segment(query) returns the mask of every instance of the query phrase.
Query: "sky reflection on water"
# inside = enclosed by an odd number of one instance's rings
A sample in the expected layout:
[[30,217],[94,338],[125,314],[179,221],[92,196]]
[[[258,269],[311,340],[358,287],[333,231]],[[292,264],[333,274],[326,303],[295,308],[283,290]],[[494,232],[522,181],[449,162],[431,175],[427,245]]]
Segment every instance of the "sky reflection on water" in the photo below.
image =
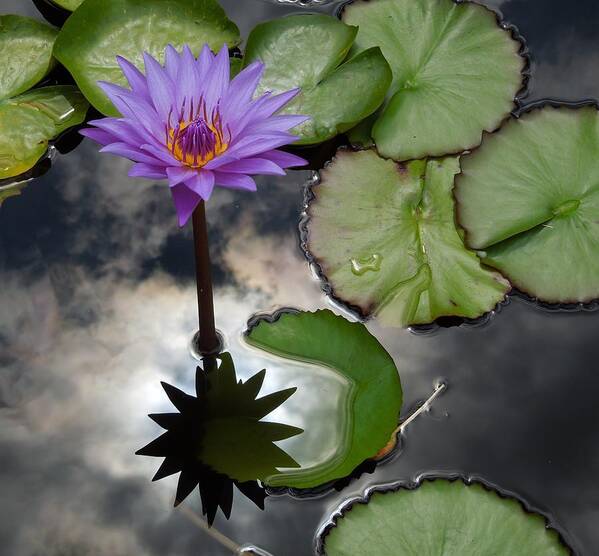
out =
[[[149,483],[158,463],[132,454],[156,435],[157,429],[145,414],[171,410],[159,384],[162,379],[192,392],[195,363],[188,354],[188,342],[196,324],[191,233],[177,228],[167,189],[126,177],[127,162],[98,154],[96,147],[86,142],[74,152],[58,159],[53,169],[3,206],[0,213],[0,487],[4,519],[0,523],[0,543],[7,555],[16,556],[224,555],[229,553],[171,506],[177,478]],[[446,377],[451,385],[432,410],[409,427],[402,456],[327,498],[299,502],[286,497],[267,499],[264,513],[239,496],[230,522],[218,517],[214,525],[239,543],[254,542],[278,556],[310,554],[314,531],[333,507],[371,484],[412,477],[422,471],[455,470],[478,474],[503,487],[520,493],[535,505],[550,512],[572,536],[583,554],[593,554],[599,542],[595,485],[599,459],[596,437],[599,346],[596,341],[599,314],[547,314],[515,298],[487,327],[440,330],[432,336],[416,336],[408,332],[370,327],[397,361],[408,406],[428,395],[436,378]],[[286,306],[311,309],[328,305],[298,247],[297,222],[302,200],[302,185],[311,174],[305,170],[280,179],[262,178],[258,195],[219,190],[209,205],[210,232],[214,241],[217,320],[237,358],[239,377],[247,378],[264,366],[268,369],[265,392],[292,386],[276,364],[244,349],[239,339],[249,315]],[[599,96],[596,72],[599,42],[594,25],[599,17],[599,4],[586,0],[577,3],[576,12],[561,1],[515,0],[492,3],[527,37],[534,56],[530,100],[548,96],[576,99]],[[298,10],[258,1],[227,0],[224,4],[246,33],[256,20]],[[37,13],[27,1],[0,0],[2,12]],[[299,426],[292,399],[276,413],[276,420]],[[303,410],[323,410],[315,395],[302,400]],[[199,514],[199,500],[191,498],[188,505]]]

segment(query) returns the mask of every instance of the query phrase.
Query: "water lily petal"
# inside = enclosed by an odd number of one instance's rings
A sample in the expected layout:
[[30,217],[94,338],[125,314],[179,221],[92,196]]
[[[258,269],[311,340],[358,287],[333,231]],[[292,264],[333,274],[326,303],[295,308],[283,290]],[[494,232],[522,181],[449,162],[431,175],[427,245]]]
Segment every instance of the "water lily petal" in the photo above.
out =
[[[185,120],[190,120],[190,109],[197,110],[200,102],[202,83],[196,61],[189,47],[185,45],[182,55],[182,62],[180,66],[177,81],[177,90],[175,111],[180,119]],[[181,112],[184,109],[186,116]]]
[[109,97],[117,109],[128,119],[138,122],[147,133],[148,140],[153,142],[162,141],[164,134],[164,128],[160,125],[156,111],[153,105],[142,97],[137,96],[129,91],[121,87],[107,83],[99,82],[100,86]]
[[169,186],[172,187],[184,182],[194,176],[198,171],[184,166],[176,166],[174,167],[167,167],[166,172],[168,176],[169,182]]
[[198,73],[202,82],[205,80],[209,70],[211,67],[215,57],[207,44],[205,44],[197,60],[196,66],[198,70]]
[[245,158],[240,160],[224,165],[219,168],[219,172],[251,174],[276,175],[285,175],[285,171],[275,163],[269,160],[261,158]]
[[139,133],[137,129],[124,119],[108,118],[104,118],[99,120],[91,120],[88,123],[110,134],[114,137],[113,142],[125,142],[135,146],[145,142],[145,137]]
[[116,59],[133,92],[143,96],[150,100],[148,92],[148,87],[146,78],[138,68],[130,62],[121,56],[117,56]]
[[144,60],[149,93],[158,114],[162,122],[166,123],[175,101],[175,87],[174,83],[159,62],[153,58],[150,54],[144,52]]
[[170,189],[178,216],[179,227],[182,227],[187,223],[193,212],[202,199],[200,196],[195,193],[184,184],[180,184]]
[[238,116],[240,110],[250,103],[264,72],[264,65],[260,62],[254,62],[238,74],[231,82],[226,96],[222,103],[223,113],[225,118]]
[[165,69],[168,75],[172,81],[176,83],[178,78],[180,63],[180,55],[172,44],[168,44],[165,53]]
[[159,161],[155,158],[126,143],[121,142],[117,142],[106,145],[99,152],[113,154],[127,158],[135,162],[141,162],[153,165],[158,165]]
[[209,199],[215,186],[215,177],[213,172],[202,170],[203,171],[197,172],[185,182],[186,186],[199,195],[205,200]]
[[129,177],[138,177],[152,179],[164,179],[166,176],[164,168],[143,163],[136,163],[131,168],[128,173]]
[[256,191],[257,187],[255,181],[250,177],[246,175],[215,171],[214,174],[216,183],[221,186],[235,189],[239,189],[251,191]]
[[115,138],[111,134],[99,129],[87,128],[79,131],[80,134],[91,139],[99,144],[104,146],[114,142]]
[[177,166],[182,164],[167,151],[166,147],[157,147],[153,145],[145,144],[140,147],[143,151],[146,151],[151,154],[157,159],[161,161],[168,166]]
[[297,137],[287,133],[273,133],[266,135],[249,135],[244,137],[233,145],[228,152],[229,155],[238,157],[238,159],[252,157],[263,152],[272,150],[291,143],[297,140]]
[[310,116],[288,115],[278,115],[267,119],[255,122],[247,126],[247,128],[241,133],[246,134],[269,133],[278,131],[283,132],[292,129],[310,119]]
[[214,60],[208,72],[204,88],[203,95],[209,115],[228,89],[230,76],[230,65],[229,54],[227,45],[225,44]]
[[289,168],[305,166],[309,163],[302,158],[293,154],[278,150],[273,150],[262,154],[261,152],[260,157],[264,159],[270,160],[282,168]]

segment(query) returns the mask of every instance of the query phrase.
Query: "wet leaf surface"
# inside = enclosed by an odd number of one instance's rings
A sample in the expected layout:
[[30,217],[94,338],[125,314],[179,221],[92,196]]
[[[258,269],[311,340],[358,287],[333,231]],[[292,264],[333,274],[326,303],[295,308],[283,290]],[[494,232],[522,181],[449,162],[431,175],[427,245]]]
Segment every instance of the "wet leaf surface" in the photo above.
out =
[[459,221],[467,231],[467,242],[474,248],[484,251],[484,262],[500,270],[517,287],[532,296],[550,303],[586,302],[599,297],[599,133],[599,113],[594,106],[575,108],[546,106],[510,120],[499,132],[486,137],[480,149],[462,159],[463,173],[455,182]]
[[83,123],[89,106],[82,94],[74,86],[50,86],[32,90],[17,97],[0,101],[0,179],[17,176],[32,168],[47,150],[49,141],[71,127]]
[[[402,391],[397,369],[393,360],[381,345],[361,323],[352,323],[328,310],[320,310],[313,313],[283,313],[273,323],[263,319],[251,329],[245,339],[249,344],[277,356],[318,366],[339,375],[347,385],[340,410],[335,417],[340,442],[336,450],[318,463],[293,470],[285,470],[266,479],[267,485],[300,488],[314,488],[349,475],[366,460],[374,458],[379,451],[388,444],[398,423],[402,400]],[[314,456],[315,451],[322,452],[323,446],[319,444],[314,446],[298,446],[297,453],[289,451],[299,463]],[[323,426],[317,422],[313,422],[312,427]]]
[[479,483],[468,485],[461,480],[425,480],[415,489],[402,488],[376,492],[370,496],[367,503],[356,503],[344,510],[324,539],[325,554],[329,556],[352,556],[358,554],[365,556],[476,556],[488,555],[501,556],[566,556],[572,553],[562,544],[556,531],[547,529],[545,517],[524,510],[519,500],[502,496]]
[[443,316],[475,318],[491,310],[504,298],[510,286],[498,274],[484,269],[475,253],[465,247],[455,225],[452,191],[454,177],[459,171],[459,159],[451,157],[426,161],[414,161],[405,165],[382,159],[373,150],[356,152],[340,150],[331,164],[321,172],[321,183],[313,187],[313,198],[308,207],[307,246],[309,253],[317,262],[335,297],[367,316],[375,316],[384,324],[398,326],[430,323]]
[[20,94],[26,91],[44,78],[51,69],[54,63],[52,56],[52,51],[57,32],[54,28],[27,17],[15,15],[0,15],[0,70],[0,101]]
[[261,24],[254,29],[249,36],[245,58],[245,65],[260,59],[267,67],[258,92],[262,93],[266,91],[283,92],[297,87],[301,88],[301,94],[284,110],[288,113],[310,115],[311,119],[294,130],[302,139],[296,144],[314,144],[322,142],[349,129],[376,110],[382,103],[391,81],[391,71],[379,48],[371,48],[348,60],[346,58],[355,38],[357,29],[343,24],[331,16],[311,14],[291,16]]
[[357,0],[344,9],[342,19],[346,24],[360,26],[351,54],[355,55],[378,45],[393,69],[393,83],[389,91],[385,108],[373,127],[372,134],[379,151],[384,157],[405,160],[456,153],[480,144],[482,130],[493,131],[514,107],[514,98],[523,85],[522,73],[526,61],[519,53],[521,45],[510,32],[499,25],[496,14],[483,6],[471,2],[457,3],[450,0],[379,0],[372,2]]

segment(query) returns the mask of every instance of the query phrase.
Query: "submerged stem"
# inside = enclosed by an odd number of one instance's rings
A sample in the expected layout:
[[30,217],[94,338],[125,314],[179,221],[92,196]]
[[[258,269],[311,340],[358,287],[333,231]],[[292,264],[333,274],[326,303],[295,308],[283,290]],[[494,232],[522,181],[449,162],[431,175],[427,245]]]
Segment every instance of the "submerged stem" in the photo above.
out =
[[211,268],[208,239],[208,235],[204,201],[202,200],[194,211],[192,219],[193,227],[195,258],[198,305],[199,321],[199,334],[197,348],[200,354],[212,354],[219,349],[220,342],[215,329],[213,294]]

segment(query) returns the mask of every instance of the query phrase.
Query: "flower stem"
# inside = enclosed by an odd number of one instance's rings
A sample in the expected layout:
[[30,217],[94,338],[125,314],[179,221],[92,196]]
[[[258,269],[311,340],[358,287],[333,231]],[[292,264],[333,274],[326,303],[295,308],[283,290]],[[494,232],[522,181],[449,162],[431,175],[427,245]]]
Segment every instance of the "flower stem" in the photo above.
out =
[[197,348],[200,354],[212,354],[218,350],[220,342],[217,335],[215,325],[212,280],[207,226],[204,201],[202,200],[194,211],[192,219],[193,225],[198,305],[199,319],[199,337]]

